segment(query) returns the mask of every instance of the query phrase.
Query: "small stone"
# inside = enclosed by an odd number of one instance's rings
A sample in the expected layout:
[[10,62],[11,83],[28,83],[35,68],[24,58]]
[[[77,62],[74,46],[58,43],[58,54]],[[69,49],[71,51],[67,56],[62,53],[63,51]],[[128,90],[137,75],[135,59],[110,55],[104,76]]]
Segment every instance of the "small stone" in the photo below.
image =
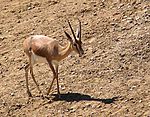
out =
[[17,23],[20,23],[20,20],[18,20]]
[[0,40],[2,40],[6,39],[6,37],[0,36]]
[[14,96],[14,93],[9,94],[12,96]]
[[136,88],[136,86],[132,86],[132,88]]
[[73,107],[70,108],[70,113],[73,113],[77,110]]
[[143,102],[141,101],[143,100],[139,100],[139,103]]
[[91,112],[91,115],[95,114],[93,113],[95,112]]
[[97,16],[97,13],[94,13],[93,16]]
[[128,100],[125,100],[126,103]]
[[65,90],[65,87],[60,88],[63,90]]
[[29,7],[26,9],[30,10],[33,8]]
[[96,37],[95,39],[94,37],[90,39],[89,42],[90,43],[94,43],[92,42],[96,41]]
[[88,22],[84,22],[84,25],[88,25]]

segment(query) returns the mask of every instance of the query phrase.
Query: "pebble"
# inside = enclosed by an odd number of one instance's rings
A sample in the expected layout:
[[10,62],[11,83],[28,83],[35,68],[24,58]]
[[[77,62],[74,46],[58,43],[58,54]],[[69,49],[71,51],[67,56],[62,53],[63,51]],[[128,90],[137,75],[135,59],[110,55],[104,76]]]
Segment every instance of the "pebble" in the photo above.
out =
[[94,37],[90,39],[89,42],[90,43],[92,43],[97,39]]
[[6,37],[1,36],[0,39],[0,40],[4,40]]
[[26,9],[30,10],[33,8],[29,7]]
[[88,22],[84,22],[84,25],[88,25]]
[[12,96],[14,96],[14,93],[9,94]]
[[143,102],[141,101],[143,100],[139,100],[139,103]]

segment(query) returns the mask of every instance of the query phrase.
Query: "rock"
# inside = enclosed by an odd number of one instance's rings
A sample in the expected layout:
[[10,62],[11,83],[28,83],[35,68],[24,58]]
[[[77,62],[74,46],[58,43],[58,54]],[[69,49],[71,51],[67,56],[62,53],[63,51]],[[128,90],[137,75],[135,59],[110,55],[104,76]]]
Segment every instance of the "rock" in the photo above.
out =
[[88,22],[84,22],[84,25],[88,25]]
[[7,38],[3,36],[0,36],[0,41],[4,40],[5,39]]
[[14,93],[9,94],[12,96],[14,96]]
[[143,100],[139,100],[139,103],[143,102],[141,101]]

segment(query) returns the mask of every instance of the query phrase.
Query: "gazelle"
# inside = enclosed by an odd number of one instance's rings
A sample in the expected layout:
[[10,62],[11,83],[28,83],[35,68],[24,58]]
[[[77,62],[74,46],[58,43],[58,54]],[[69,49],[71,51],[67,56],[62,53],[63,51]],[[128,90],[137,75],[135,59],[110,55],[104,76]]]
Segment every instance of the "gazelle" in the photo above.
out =
[[30,73],[33,80],[39,92],[41,93],[41,91],[34,77],[33,70],[33,65],[36,63],[40,62],[44,62],[48,63],[48,64],[51,69],[53,73],[53,78],[50,86],[48,90],[47,94],[49,94],[52,87],[53,83],[56,78],[57,82],[57,91],[59,95],[60,93],[59,89],[58,74],[58,63],[65,58],[73,51],[74,51],[79,54],[79,57],[83,55],[84,54],[84,50],[82,49],[81,32],[81,23],[79,19],[78,18],[79,24],[79,28],[77,28],[76,35],[75,34],[73,30],[69,21],[70,20],[67,20],[70,28],[73,35],[73,39],[65,30],[64,32],[67,37],[68,41],[68,44],[64,45],[65,46],[60,45],[58,41],[54,39],[50,38],[46,36],[40,35],[34,35],[24,40],[23,45],[24,51],[28,57],[29,58],[29,62],[25,67],[25,71],[26,83],[27,93],[29,97],[32,97],[32,95],[29,89],[28,84],[28,74],[30,68]]

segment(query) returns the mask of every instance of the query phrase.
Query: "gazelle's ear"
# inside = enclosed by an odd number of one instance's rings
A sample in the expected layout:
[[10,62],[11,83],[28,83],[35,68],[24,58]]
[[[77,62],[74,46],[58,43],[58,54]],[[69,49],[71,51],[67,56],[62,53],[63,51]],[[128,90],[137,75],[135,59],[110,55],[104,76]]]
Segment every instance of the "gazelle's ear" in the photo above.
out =
[[65,35],[66,35],[68,40],[73,44],[73,41],[70,35],[65,31],[64,30]]
[[80,31],[77,27],[76,34],[76,38],[79,42],[81,36],[80,35]]
[[79,26],[76,31],[76,39],[79,41],[81,41],[81,22],[78,18],[79,24]]

